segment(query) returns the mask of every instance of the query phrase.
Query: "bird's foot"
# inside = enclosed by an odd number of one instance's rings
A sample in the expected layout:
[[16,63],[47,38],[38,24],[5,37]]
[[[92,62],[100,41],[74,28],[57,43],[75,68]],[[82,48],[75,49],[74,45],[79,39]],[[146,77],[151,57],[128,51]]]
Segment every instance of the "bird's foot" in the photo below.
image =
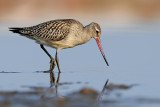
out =
[[44,73],[48,73],[52,72],[55,66],[55,61],[51,56],[50,65],[50,70],[44,71]]
[[50,64],[54,63],[55,65],[55,61],[51,56]]
[[50,70],[46,70],[48,71],[43,71],[43,73],[49,73],[53,71]]

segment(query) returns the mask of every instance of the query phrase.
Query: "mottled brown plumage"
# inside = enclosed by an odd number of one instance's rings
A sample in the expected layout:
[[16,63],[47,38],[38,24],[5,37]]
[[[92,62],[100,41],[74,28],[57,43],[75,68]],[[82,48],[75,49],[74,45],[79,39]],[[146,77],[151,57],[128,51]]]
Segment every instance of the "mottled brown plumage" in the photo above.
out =
[[50,58],[51,60],[50,70],[48,71],[52,71],[54,69],[55,63],[54,59],[52,57],[43,46],[44,45],[52,47],[57,49],[56,54],[56,60],[58,67],[60,73],[60,70],[58,58],[58,51],[62,49],[69,48],[86,43],[88,41],[93,37],[95,39],[96,39],[98,45],[105,60],[108,66],[108,63],[104,55],[100,42],[101,30],[100,26],[96,23],[93,22],[86,26],[83,26],[79,21],[72,19],[60,19],[58,20],[54,20],[46,22],[33,26],[29,27],[15,28],[9,28],[9,30],[15,33],[17,33],[28,38],[35,40],[41,47]]
[[[13,32],[17,30],[19,30],[19,35],[20,34],[24,36],[28,37],[32,39],[42,39],[47,40],[58,41],[64,39],[69,33],[71,24],[75,23],[74,20],[70,19],[65,19],[67,20],[54,20],[42,23],[35,26],[20,28],[10,28],[10,31],[14,31]],[[18,32],[14,32],[17,33],[18,33]]]

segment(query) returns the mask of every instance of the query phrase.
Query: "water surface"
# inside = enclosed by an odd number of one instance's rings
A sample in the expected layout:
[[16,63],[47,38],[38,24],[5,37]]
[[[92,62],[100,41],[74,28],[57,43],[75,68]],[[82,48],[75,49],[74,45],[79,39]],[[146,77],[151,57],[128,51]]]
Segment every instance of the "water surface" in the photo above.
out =
[[[136,84],[137,85],[128,90],[121,90],[117,91],[110,95],[109,99],[122,99],[118,101],[125,102],[125,101],[132,105],[139,98],[156,99],[160,99],[160,95],[159,92],[160,88],[159,84],[158,84],[160,80],[159,76],[160,74],[159,70],[160,52],[159,48],[160,44],[160,32],[157,28],[157,25],[144,25],[119,28],[104,26],[102,28],[102,33],[101,40],[103,48],[110,66],[107,67],[101,55],[94,39],[83,45],[70,49],[66,49],[59,52],[60,65],[62,71],[59,82],[65,84],[58,87],[58,93],[63,96],[67,95],[73,92],[81,89],[85,87],[89,87],[101,92],[102,89],[107,79],[109,79],[109,83],[121,84],[130,85]],[[0,80],[0,91],[18,91],[22,92],[31,90],[30,86],[31,87],[41,87],[50,88],[50,78],[49,73],[38,73],[35,71],[43,71],[49,69],[49,59],[47,55],[43,52],[39,45],[34,43],[35,42],[26,38],[10,32],[6,29],[1,29],[0,42]],[[54,57],[55,53],[55,49],[47,47],[46,48]],[[58,75],[58,71],[56,67],[54,70],[56,78]],[[120,98],[115,95],[118,93],[122,94]],[[149,104],[145,102],[142,106],[147,107],[145,106]],[[155,106],[159,105],[160,103],[155,103]],[[132,101],[126,101],[130,99]]]

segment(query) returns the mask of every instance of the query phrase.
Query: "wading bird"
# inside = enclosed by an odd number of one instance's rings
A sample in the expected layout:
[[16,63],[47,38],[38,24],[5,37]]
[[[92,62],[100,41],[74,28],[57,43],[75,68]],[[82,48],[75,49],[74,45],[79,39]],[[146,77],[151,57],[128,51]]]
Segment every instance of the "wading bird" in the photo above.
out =
[[[102,49],[101,42],[100,43],[101,30],[100,26],[96,23],[93,22],[86,26],[83,26],[79,21],[72,19],[60,19],[58,20],[54,20],[46,22],[34,26],[28,27],[23,27],[19,28],[15,27],[11,28],[8,29],[14,33],[17,33],[28,38],[36,41],[36,43],[40,44],[40,46],[44,51],[50,58],[50,69],[47,71],[45,72],[52,72],[56,64],[55,65],[55,61],[56,60],[57,65],[59,72],[61,72],[59,64],[58,51],[62,49],[71,48],[75,46],[83,44],[87,42],[92,38],[94,38],[96,41],[103,57],[108,67],[109,65],[105,57],[104,53]],[[44,47],[43,45],[45,45],[56,49],[56,52],[55,59],[52,57]]]

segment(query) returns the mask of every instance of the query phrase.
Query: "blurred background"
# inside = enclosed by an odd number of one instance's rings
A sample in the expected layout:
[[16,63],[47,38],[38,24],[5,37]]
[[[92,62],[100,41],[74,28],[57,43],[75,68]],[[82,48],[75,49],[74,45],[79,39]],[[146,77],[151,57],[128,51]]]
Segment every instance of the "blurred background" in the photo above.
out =
[[62,18],[73,18],[79,20],[83,20],[87,22],[92,21],[98,21],[104,24],[123,24],[134,23],[138,21],[156,21],[160,19],[160,0],[0,0],[0,22],[17,22],[21,23],[21,22],[25,23],[32,22],[37,22]]

